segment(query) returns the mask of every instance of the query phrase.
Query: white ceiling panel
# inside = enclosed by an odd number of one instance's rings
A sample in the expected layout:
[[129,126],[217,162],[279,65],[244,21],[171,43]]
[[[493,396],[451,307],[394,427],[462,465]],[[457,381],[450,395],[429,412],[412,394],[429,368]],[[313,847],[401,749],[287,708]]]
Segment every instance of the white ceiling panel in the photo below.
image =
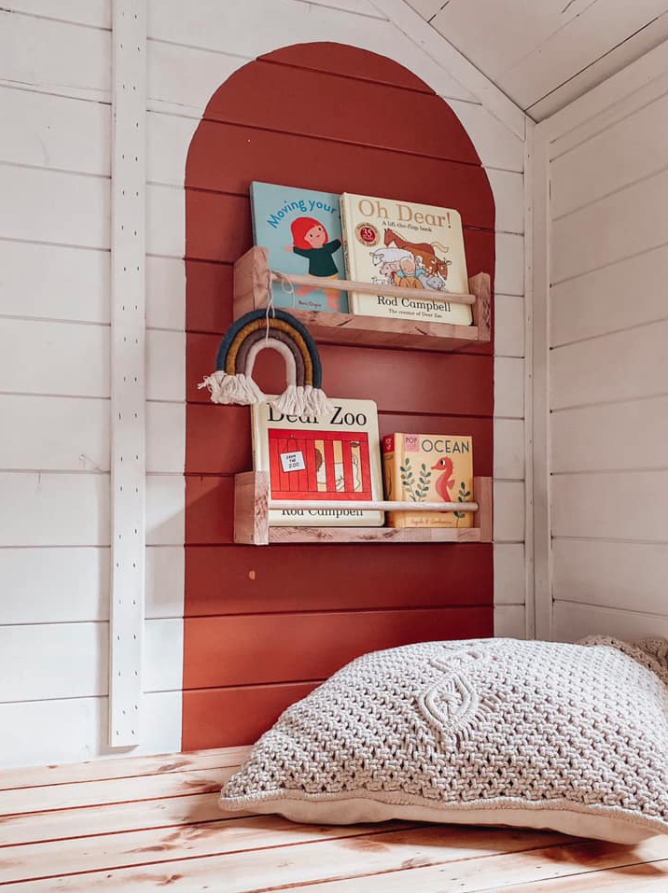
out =
[[541,120],[558,110],[668,38],[668,0],[406,0],[419,15],[533,118]]

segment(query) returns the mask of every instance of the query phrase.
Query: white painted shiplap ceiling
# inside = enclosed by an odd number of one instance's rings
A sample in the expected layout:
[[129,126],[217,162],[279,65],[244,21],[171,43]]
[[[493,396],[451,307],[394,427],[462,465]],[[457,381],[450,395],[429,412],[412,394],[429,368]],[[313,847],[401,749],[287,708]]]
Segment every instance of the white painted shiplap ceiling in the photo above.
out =
[[439,33],[535,120],[546,118],[668,38],[668,0],[406,0],[410,5]]

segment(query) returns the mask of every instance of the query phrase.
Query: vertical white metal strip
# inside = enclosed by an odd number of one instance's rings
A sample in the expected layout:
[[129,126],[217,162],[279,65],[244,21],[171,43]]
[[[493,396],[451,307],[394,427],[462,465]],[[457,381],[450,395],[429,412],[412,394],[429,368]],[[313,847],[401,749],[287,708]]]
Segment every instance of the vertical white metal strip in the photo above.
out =
[[142,685],[142,648],[144,621],[145,483],[145,203],[146,45],[146,0],[113,0],[113,106],[111,280],[111,402],[112,424],[111,503],[112,514],[109,713],[109,744],[114,747],[137,746],[140,740],[140,716]]

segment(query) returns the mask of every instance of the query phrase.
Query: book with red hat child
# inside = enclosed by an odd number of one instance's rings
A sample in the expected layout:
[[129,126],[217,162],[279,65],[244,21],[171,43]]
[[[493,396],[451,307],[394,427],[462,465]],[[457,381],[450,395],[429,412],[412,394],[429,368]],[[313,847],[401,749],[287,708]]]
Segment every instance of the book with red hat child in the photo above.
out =
[[250,189],[254,244],[268,249],[270,267],[274,272],[315,276],[323,285],[310,286],[273,282],[273,305],[286,309],[348,313],[349,307],[346,292],[326,287],[331,279],[345,279],[339,195],[294,187],[252,181]]

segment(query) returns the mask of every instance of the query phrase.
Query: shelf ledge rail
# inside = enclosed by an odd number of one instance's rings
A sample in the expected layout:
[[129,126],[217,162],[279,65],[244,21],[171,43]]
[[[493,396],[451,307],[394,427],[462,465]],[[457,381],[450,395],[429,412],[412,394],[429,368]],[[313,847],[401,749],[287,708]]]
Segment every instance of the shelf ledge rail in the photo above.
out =
[[[492,542],[493,507],[492,479],[488,477],[474,477],[473,486],[476,502],[464,503],[410,503],[378,500],[374,501],[333,500],[321,501],[272,500],[270,496],[269,473],[261,471],[237,474],[235,478],[234,541],[241,544],[266,545],[270,543],[361,542]],[[428,527],[420,528],[281,526],[269,526],[269,509],[302,510],[337,510],[424,511],[439,512],[450,511],[474,513],[473,527],[449,528]]]

